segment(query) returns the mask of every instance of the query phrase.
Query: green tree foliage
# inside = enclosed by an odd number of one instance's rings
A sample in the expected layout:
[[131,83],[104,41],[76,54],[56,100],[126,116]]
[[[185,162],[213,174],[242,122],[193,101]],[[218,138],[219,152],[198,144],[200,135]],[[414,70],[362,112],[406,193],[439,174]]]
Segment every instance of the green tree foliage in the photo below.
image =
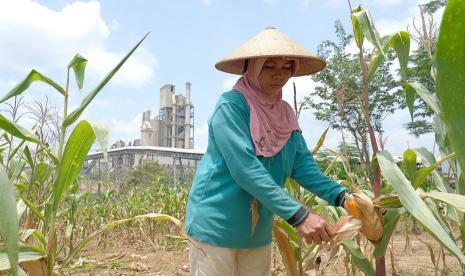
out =
[[439,8],[446,6],[446,5],[448,1],[446,0],[433,0],[423,5],[427,13],[432,14],[436,12]]
[[151,160],[147,160],[128,172],[125,183],[127,185],[130,187],[141,186],[146,186],[153,185],[157,183],[161,183],[166,184],[171,183],[171,177],[168,169]]
[[[325,40],[318,46],[318,55],[324,58],[327,62],[327,68],[314,76],[313,80],[318,83],[315,89],[307,98],[308,102],[305,108],[312,108],[317,119],[328,123],[335,129],[349,131],[359,151],[361,160],[369,160],[369,149],[367,139],[367,128],[361,107],[362,93],[360,74],[360,66],[356,55],[348,53],[348,47],[354,36],[346,33],[340,21],[335,21],[336,41]],[[369,86],[369,93],[370,115],[374,128],[378,132],[383,133],[382,122],[388,114],[392,113],[401,106],[402,95],[398,83],[391,74],[390,69],[394,57],[389,53],[387,57],[379,67]],[[367,60],[371,56],[367,54]]]

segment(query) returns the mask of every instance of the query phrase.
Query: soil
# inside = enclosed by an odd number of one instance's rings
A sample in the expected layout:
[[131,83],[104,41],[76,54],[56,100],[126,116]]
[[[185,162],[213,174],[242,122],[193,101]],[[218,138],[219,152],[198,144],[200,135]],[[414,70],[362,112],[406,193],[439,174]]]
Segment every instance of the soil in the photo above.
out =
[[[72,270],[66,271],[66,275],[155,275],[161,276],[176,275],[189,275],[189,268],[187,244],[180,242],[170,244],[165,241],[155,243],[140,240],[126,241],[122,239],[114,239],[111,244],[107,244],[105,248],[91,244],[81,255],[72,266]],[[390,248],[386,253],[386,265],[387,275],[463,275],[458,260],[447,251],[443,260],[439,244],[430,237],[424,233],[418,236],[422,241],[412,235],[408,236],[409,242],[403,234],[394,235]],[[321,253],[321,263],[318,271],[309,271],[306,275],[347,275],[343,261],[344,255],[343,252],[335,263],[327,263],[330,251]],[[282,263],[278,252],[274,248],[272,264],[274,275],[286,275],[282,270]],[[433,263],[429,247],[423,243],[429,244],[434,254],[435,262]],[[371,246],[363,246],[367,251],[371,251]],[[436,272],[434,263],[439,263],[439,268]],[[391,262],[394,258],[394,271],[392,267]]]

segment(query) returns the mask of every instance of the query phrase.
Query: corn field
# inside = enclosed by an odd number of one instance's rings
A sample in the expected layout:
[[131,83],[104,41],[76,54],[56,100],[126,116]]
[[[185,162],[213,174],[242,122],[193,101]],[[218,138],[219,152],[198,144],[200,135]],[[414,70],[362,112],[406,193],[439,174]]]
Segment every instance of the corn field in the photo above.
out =
[[[387,270],[395,276],[394,245],[393,237],[401,232],[407,246],[415,238],[427,246],[436,275],[451,273],[446,256],[457,259],[453,273],[465,275],[465,177],[462,172],[465,167],[465,50],[464,22],[465,6],[463,0],[449,0],[443,16],[435,53],[431,55],[432,62],[431,73],[437,93],[430,93],[423,83],[407,81],[409,62],[411,32],[402,30],[381,37],[368,10],[359,5],[351,8],[350,19],[352,23],[354,40],[359,52],[361,83],[363,93],[360,104],[368,131],[368,141],[373,152],[367,168],[353,161],[346,150],[332,150],[324,147],[326,132],[322,134],[312,153],[316,156],[323,171],[332,178],[369,198],[382,218],[382,240],[375,242],[368,241],[355,227],[348,226],[328,244],[306,244],[293,228],[283,220],[276,218],[274,226],[274,242],[276,252],[273,275],[329,275],[334,266],[339,265],[347,275],[385,275]],[[31,83],[38,81],[62,95],[63,105],[56,148],[51,146],[37,128],[30,130],[19,125],[14,114],[10,119],[0,113],[0,238],[0,272],[15,275],[40,275],[71,274],[87,270],[80,258],[87,247],[97,250],[127,245],[134,241],[141,241],[150,249],[185,248],[188,238],[182,227],[192,174],[186,178],[185,183],[174,187],[167,171],[154,163],[146,163],[128,173],[122,186],[116,187],[110,178],[104,180],[103,190],[86,192],[81,186],[86,180],[80,173],[85,159],[94,143],[98,143],[104,154],[107,150],[108,128],[79,118],[92,101],[144,41],[146,34],[101,81],[95,88],[87,92],[80,105],[73,110],[68,110],[69,85],[74,77],[78,88],[82,90],[87,59],[77,53],[66,67],[66,80],[63,86],[34,69],[10,91],[0,98],[0,103],[15,100],[27,91]],[[406,148],[402,160],[395,160],[389,152],[384,150],[377,139],[370,116],[369,86],[379,66],[387,56],[391,51],[397,60],[406,103],[413,117],[415,97],[419,97],[434,113],[433,126],[435,142],[441,156],[438,160],[431,151],[425,148]],[[302,188],[291,178],[284,184],[288,193],[335,225],[349,214],[341,208],[332,206]],[[423,232],[441,248],[439,252],[434,250],[431,242],[425,242]],[[438,170],[444,162],[451,167],[446,175]],[[139,173],[148,171],[157,173],[142,177]],[[367,44],[373,45],[373,51],[367,55]],[[385,267],[388,258],[392,267]],[[417,166],[417,160],[421,160],[422,167]]]

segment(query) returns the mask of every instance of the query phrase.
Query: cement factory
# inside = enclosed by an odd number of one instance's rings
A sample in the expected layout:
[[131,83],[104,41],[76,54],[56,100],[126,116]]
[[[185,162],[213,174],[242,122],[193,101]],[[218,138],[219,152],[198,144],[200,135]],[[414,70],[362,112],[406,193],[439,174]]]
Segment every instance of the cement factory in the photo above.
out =
[[103,152],[95,152],[88,155],[85,162],[83,170],[85,174],[96,174],[100,175],[100,171],[117,171],[124,167],[133,167],[148,159],[152,160],[162,165],[168,166],[172,168],[175,175],[177,171],[185,169],[194,169],[203,155],[203,151],[194,150],[194,107],[191,101],[191,82],[185,82],[185,94],[177,94],[173,84],[166,84],[160,88],[160,101],[158,115],[152,116],[151,110],[144,110],[142,117],[140,139],[136,139],[132,141],[119,140],[115,142],[109,147],[108,154],[108,161],[104,160]]
[[175,86],[171,84],[167,84],[160,88],[160,104],[158,116],[151,118],[151,111],[147,110],[143,112],[141,130],[141,146],[169,147],[190,149],[194,148],[194,134],[193,130],[194,124],[194,108],[190,99],[191,82],[186,82],[186,88],[185,95],[175,93]]

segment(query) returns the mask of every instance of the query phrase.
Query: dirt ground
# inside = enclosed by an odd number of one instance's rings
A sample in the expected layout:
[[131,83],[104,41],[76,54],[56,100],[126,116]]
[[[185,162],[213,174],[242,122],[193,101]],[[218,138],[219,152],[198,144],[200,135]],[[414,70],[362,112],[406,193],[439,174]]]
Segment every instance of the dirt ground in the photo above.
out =
[[[74,263],[71,271],[66,272],[67,275],[155,275],[161,276],[176,275],[189,275],[189,269],[187,245],[183,243],[171,244],[165,244],[165,246],[159,246],[147,241],[122,241],[117,239],[103,249],[97,249],[93,244],[83,251],[80,258]],[[458,260],[447,251],[444,258],[439,254],[441,250],[438,244],[426,234],[418,235],[422,241],[409,234],[409,243],[404,235],[397,235],[393,237],[393,244],[392,257],[389,249],[386,254],[386,263],[387,275],[462,275]],[[324,252],[321,257],[322,261],[318,272],[313,272],[306,275],[347,275],[343,262],[344,252],[336,263],[332,263],[326,266],[329,252]],[[279,254],[274,248],[272,265],[276,275],[286,275],[277,268],[282,267]],[[430,245],[435,257],[435,263],[439,262],[439,269],[437,273],[431,257],[430,250],[425,243]],[[393,257],[395,271],[392,270],[391,259]]]

